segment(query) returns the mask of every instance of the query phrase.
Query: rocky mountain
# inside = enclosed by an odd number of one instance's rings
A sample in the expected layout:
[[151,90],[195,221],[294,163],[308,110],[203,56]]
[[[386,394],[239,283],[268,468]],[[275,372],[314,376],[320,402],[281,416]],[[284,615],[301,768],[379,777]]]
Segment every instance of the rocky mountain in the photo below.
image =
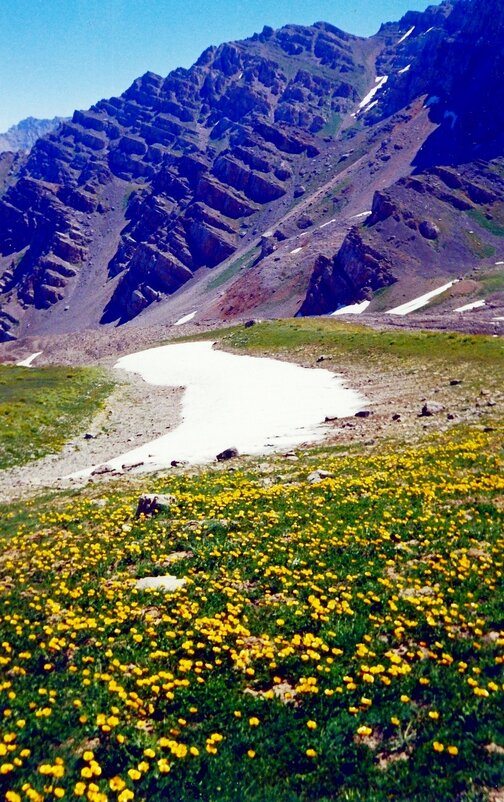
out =
[[500,75],[504,34],[504,10],[497,0],[459,0],[409,14],[365,40],[324,23],[264,30],[247,40],[208,48],[190,70],[177,69],[165,78],[147,72],[120,97],[103,100],[37,141],[26,159],[0,161],[0,337],[7,340],[27,333],[68,331],[112,323],[175,322],[180,315],[197,309],[197,320],[231,319],[253,314],[264,316],[327,313],[342,305],[367,299],[379,310],[461,274],[470,297],[501,290],[494,266],[504,229],[504,158]]
[[10,127],[6,132],[0,134],[0,154],[6,152],[29,151],[38,139],[43,136],[54,131],[65,118],[59,117],[55,117],[52,119],[38,119],[33,117],[29,117]]

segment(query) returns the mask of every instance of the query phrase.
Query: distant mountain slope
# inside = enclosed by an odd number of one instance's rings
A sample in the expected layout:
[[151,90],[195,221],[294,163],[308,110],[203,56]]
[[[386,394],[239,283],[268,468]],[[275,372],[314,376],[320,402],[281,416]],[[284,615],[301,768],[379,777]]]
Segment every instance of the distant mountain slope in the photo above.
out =
[[107,323],[171,321],[197,308],[201,320],[230,319],[252,314],[271,316],[328,312],[340,305],[368,299],[379,307],[377,291],[386,289],[391,302],[429,288],[434,281],[493,267],[504,228],[502,88],[498,76],[502,66],[503,8],[498,0],[459,0],[405,15],[398,23],[387,23],[369,40],[349,35],[324,22],[307,27],[289,25],[277,31],[267,28],[247,40],[208,48],[190,70],[177,69],[165,78],[148,72],[119,97],[103,100],[37,141],[26,160],[5,167],[4,192],[0,200],[0,338],[8,339],[32,331],[70,331]]
[[0,134],[0,153],[8,151],[14,152],[21,151],[28,151],[35,143],[39,138],[55,130],[64,119],[61,117],[56,117],[52,119],[37,119],[33,117],[28,117],[10,128],[5,132]]

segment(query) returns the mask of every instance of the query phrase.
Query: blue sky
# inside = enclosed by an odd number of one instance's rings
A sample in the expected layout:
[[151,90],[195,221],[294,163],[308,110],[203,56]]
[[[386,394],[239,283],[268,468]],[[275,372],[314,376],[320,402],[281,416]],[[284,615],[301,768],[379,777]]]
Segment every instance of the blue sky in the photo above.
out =
[[101,98],[119,94],[138,76],[149,70],[165,75],[176,66],[189,67],[208,45],[249,36],[266,24],[276,27],[289,23],[310,24],[318,20],[325,20],[352,33],[366,36],[376,32],[381,22],[398,19],[409,9],[424,10],[430,3],[426,0],[0,0],[0,132],[27,116],[46,117],[70,115],[75,108],[86,108]]

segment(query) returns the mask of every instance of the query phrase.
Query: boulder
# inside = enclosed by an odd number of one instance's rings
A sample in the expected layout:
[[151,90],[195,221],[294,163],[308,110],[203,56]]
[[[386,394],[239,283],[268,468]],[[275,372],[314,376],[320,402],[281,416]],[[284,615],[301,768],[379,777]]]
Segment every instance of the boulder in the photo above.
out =
[[319,482],[326,478],[331,478],[334,474],[330,472],[322,469],[317,469],[309,474],[307,477],[307,482],[314,484]]
[[169,511],[170,507],[176,502],[175,496],[160,494],[144,494],[138,499],[137,509],[135,515],[137,519],[142,513],[146,517]]
[[216,460],[220,462],[228,460],[239,456],[239,453],[237,449],[233,447],[224,450],[216,455]]
[[431,240],[435,240],[439,237],[440,231],[438,226],[429,221],[426,220],[421,222],[419,226],[419,230],[422,236],[426,239]]

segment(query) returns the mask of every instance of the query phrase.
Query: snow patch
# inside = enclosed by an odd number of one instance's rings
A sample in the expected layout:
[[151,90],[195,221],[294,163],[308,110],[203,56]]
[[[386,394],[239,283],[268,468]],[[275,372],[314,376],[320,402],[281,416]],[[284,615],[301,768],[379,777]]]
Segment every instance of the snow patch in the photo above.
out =
[[390,310],[387,311],[386,314],[401,315],[406,315],[426,305],[431,299],[444,292],[456,283],[459,279],[455,279],[438,288]]
[[370,91],[362,100],[359,104],[358,109],[361,111],[365,109],[370,110],[366,108],[371,103],[376,93],[386,84],[388,80],[388,76],[377,76],[375,80],[375,85]]
[[374,100],[366,106],[366,108],[362,110],[362,113],[365,114],[378,104],[378,100]]
[[403,74],[409,71],[411,67],[411,63],[406,66],[398,71],[398,74]]
[[302,251],[302,247],[298,247],[290,251],[290,254],[296,254]]
[[361,314],[370,305],[370,300],[364,300],[364,301],[343,307],[338,309],[331,314],[331,316],[335,316],[347,314]]
[[43,353],[41,350],[40,352],[36,352],[34,353],[24,360],[16,363],[16,366],[21,367],[32,367],[33,365],[34,360]]
[[[355,392],[344,387],[340,378],[326,369],[311,369],[273,359],[236,355],[213,349],[213,342],[192,342],[162,346],[122,357],[114,367],[140,374],[147,383],[163,386],[184,386],[182,422],[177,428],[161,437],[110,460],[106,465],[119,470],[124,463],[144,463],[142,471],[158,470],[169,467],[172,460],[185,460],[193,464],[212,461],[226,447],[236,447],[240,453],[258,454],[295,446],[308,441],[321,441],[328,430],[322,422],[326,416],[350,416],[363,407],[364,399]],[[93,468],[72,475],[76,477],[89,476]]]
[[500,265],[504,265],[504,261],[499,261],[495,262],[496,267],[497,266]]
[[399,39],[397,43],[398,45],[405,41],[414,31],[415,30],[415,26],[413,26]]
[[486,304],[485,300],[479,300],[474,302],[466,304],[462,306],[455,309],[454,312],[463,312],[475,309],[484,307]]
[[319,226],[320,229],[322,229],[331,224],[335,222],[336,222],[336,218],[334,218]]
[[190,321],[196,316],[197,312],[197,310],[196,310],[182,317],[173,324],[173,325],[178,326],[182,325]]
[[370,209],[369,211],[365,211],[354,215],[349,218],[351,219],[355,219],[367,216],[371,214],[372,213]]

